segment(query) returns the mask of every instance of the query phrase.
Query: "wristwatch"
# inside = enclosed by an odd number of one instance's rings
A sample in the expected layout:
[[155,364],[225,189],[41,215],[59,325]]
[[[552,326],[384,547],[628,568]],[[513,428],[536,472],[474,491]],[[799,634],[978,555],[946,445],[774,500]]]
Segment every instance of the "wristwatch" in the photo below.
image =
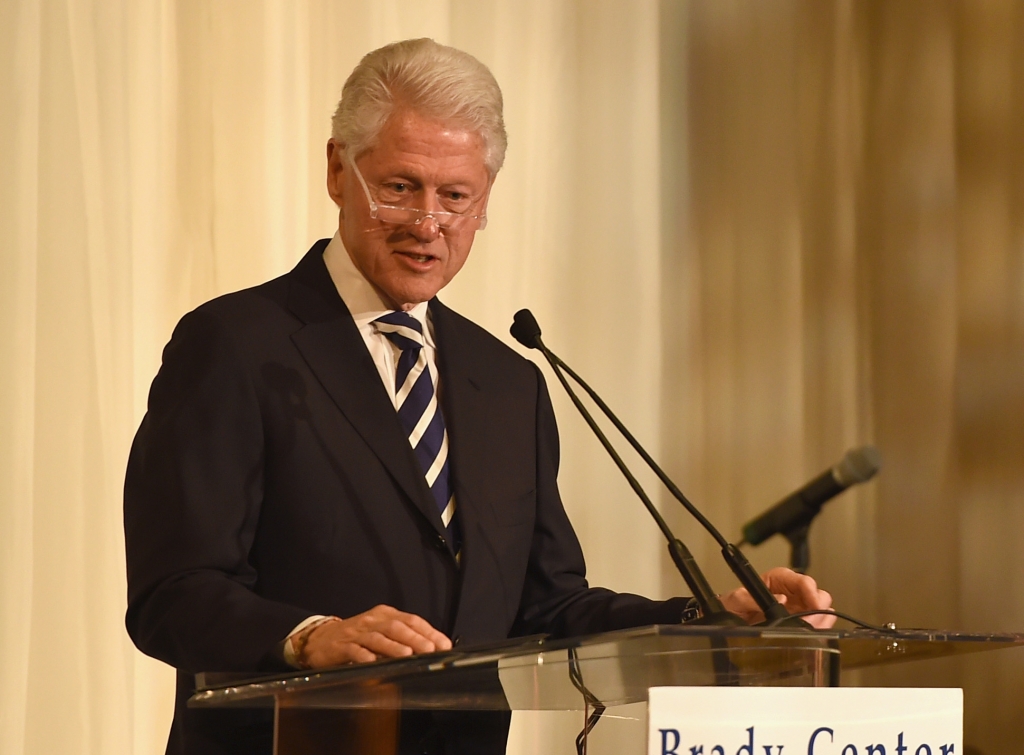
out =
[[695,597],[691,597],[687,602],[682,612],[681,623],[687,623],[695,621],[703,616],[702,610],[698,601]]

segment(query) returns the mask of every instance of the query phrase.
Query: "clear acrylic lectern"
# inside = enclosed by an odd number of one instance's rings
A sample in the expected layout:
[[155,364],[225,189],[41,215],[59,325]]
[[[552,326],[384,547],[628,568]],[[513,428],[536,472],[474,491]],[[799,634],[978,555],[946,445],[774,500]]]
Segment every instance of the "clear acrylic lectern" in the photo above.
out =
[[648,688],[662,686],[749,685],[766,686],[838,686],[841,670],[1024,645],[1024,634],[977,635],[925,630],[881,632],[869,630],[835,631],[662,625],[557,641],[535,636],[487,646],[320,671],[271,676],[207,673],[197,675],[197,691],[188,705],[201,708],[266,707],[275,709],[276,755],[319,755],[343,751],[387,755],[395,750],[399,716],[403,710],[495,710],[584,711],[585,716],[606,707],[646,702]]

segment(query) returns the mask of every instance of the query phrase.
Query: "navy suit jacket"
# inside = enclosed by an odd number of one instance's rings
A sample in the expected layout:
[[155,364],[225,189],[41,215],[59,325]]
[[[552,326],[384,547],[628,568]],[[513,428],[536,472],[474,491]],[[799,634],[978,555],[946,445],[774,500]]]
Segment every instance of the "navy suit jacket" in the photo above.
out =
[[458,642],[475,643],[543,632],[563,636],[680,620],[683,600],[658,602],[587,586],[582,552],[556,489],[559,438],[543,378],[536,366],[435,299],[430,304],[439,363],[442,406],[449,435],[450,464],[462,536],[461,564],[457,564],[424,478],[366,347],[322,260],[327,241],[319,241],[290,273],[257,287],[214,299],[182,318],[166,348],[129,461],[124,492],[129,602],[125,624],[138,648],[180,670],[177,705],[170,749],[188,753],[230,751],[217,748],[218,718],[185,708],[194,672],[273,669],[277,663],[274,650],[295,625],[311,614],[351,616],[383,603],[419,615]]

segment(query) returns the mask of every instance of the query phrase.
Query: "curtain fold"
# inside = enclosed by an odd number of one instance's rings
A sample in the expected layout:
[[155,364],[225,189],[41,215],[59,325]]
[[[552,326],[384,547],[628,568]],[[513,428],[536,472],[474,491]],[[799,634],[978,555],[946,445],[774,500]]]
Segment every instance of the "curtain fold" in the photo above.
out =
[[0,351],[3,387],[0,391],[0,534],[0,644],[21,650],[0,655],[0,750],[23,753],[29,667],[25,646],[31,626],[33,595],[33,544],[31,535],[34,524],[34,421],[36,365],[36,262],[39,185],[36,157],[39,137],[40,85],[40,10],[32,4],[5,4],[0,6],[0,87],[9,105],[0,109],[0,125],[4,135],[0,149],[0,215],[0,228],[3,232],[3,274],[0,279]]

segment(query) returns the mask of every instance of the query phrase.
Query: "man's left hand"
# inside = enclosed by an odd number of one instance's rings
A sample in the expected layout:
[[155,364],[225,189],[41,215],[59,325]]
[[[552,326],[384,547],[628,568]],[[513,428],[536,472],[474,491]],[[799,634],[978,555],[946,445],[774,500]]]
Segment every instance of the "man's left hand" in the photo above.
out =
[[[813,610],[828,610],[832,604],[832,596],[826,591],[819,589],[814,579],[783,567],[777,567],[762,575],[763,581],[783,606],[791,613],[796,613]],[[745,588],[740,588],[722,596],[721,600],[727,610],[738,615],[750,624],[754,624],[764,621],[763,613]],[[814,628],[827,629],[835,624],[836,615],[825,613],[804,617]]]

